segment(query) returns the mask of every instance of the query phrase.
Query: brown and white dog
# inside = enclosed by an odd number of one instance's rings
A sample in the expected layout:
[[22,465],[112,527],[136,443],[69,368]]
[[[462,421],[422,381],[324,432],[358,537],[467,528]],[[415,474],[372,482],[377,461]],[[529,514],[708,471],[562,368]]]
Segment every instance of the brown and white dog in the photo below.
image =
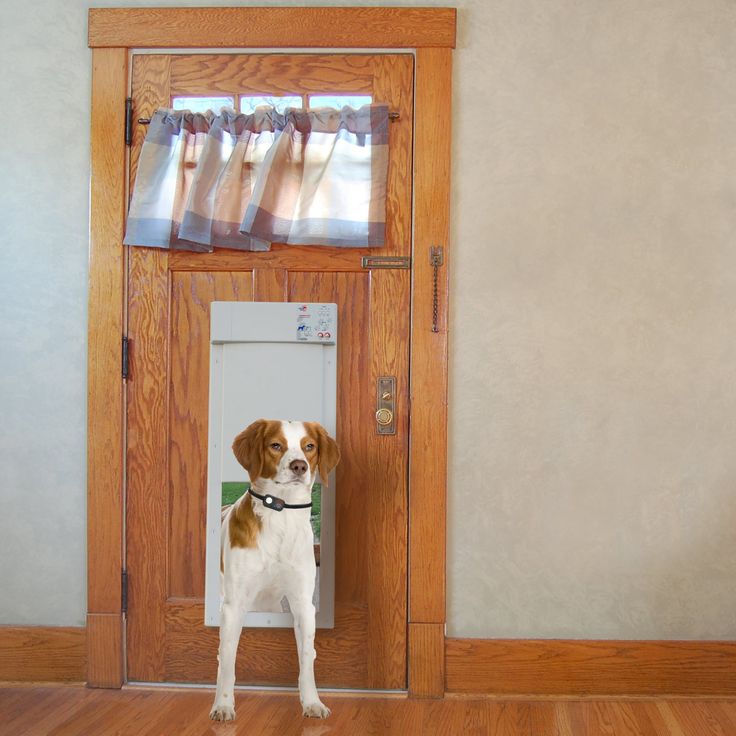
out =
[[216,694],[209,718],[222,721],[234,719],[235,658],[245,612],[279,601],[286,595],[293,616],[300,671],[298,685],[304,715],[321,718],[329,716],[330,710],[320,701],[314,679],[315,608],[313,603],[316,569],[313,547],[313,533],[310,521],[311,489],[319,471],[323,486],[327,484],[328,475],[337,464],[340,456],[337,444],[319,423],[260,419],[250,425],[234,439],[233,452],[250,476],[251,489],[233,504],[223,508],[221,534],[221,576],[223,599],[221,611],[219,656]]

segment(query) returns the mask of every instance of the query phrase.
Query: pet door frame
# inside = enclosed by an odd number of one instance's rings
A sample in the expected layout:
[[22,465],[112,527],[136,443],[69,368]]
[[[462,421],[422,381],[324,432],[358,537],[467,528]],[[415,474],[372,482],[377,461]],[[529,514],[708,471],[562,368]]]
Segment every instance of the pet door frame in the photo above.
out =
[[[236,434],[258,418],[317,421],[334,437],[336,433],[337,351],[338,330],[337,305],[332,303],[266,302],[214,302],[210,306],[210,365],[205,603],[205,626],[220,626],[220,563],[222,482],[239,479],[224,477],[228,472],[248,473],[232,458],[231,444]],[[335,529],[335,471],[326,479],[321,479],[321,503],[320,564],[318,568],[318,601],[316,621],[317,628],[332,628],[334,623]],[[293,619],[291,612],[249,611],[243,621],[245,627],[292,627]],[[274,379],[274,372],[279,366],[285,373],[290,365],[299,367],[291,376],[278,375],[274,381],[280,386],[278,395],[263,396],[263,383]],[[248,371],[234,389],[231,374],[242,366]],[[254,384],[258,384],[257,396],[248,402],[243,395]],[[318,331],[317,323],[323,318],[329,332]],[[257,375],[258,366],[267,366],[265,374]],[[286,509],[267,513],[291,513]]]

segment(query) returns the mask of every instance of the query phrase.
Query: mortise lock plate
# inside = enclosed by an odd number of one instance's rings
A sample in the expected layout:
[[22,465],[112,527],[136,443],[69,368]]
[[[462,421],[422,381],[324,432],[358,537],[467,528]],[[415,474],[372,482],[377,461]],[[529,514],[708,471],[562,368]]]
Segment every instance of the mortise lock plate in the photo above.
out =
[[377,383],[377,388],[376,411],[375,415],[376,423],[376,432],[380,435],[392,435],[396,433],[395,416],[395,402],[396,380],[392,375],[388,377],[379,377]]

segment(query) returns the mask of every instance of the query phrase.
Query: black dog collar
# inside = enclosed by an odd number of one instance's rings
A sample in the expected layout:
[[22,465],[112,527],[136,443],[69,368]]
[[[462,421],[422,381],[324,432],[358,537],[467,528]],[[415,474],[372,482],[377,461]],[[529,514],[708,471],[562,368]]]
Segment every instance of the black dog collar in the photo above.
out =
[[304,504],[288,504],[282,499],[270,494],[260,495],[262,494],[256,493],[251,487],[247,490],[252,496],[262,501],[263,505],[267,507],[280,512],[284,509],[296,509],[309,508],[313,505],[311,502]]

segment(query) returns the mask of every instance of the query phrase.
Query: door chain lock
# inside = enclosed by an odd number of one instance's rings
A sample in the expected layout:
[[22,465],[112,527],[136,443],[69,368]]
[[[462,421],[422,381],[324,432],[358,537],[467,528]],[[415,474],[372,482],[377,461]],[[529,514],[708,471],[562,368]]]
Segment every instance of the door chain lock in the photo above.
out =
[[430,263],[433,269],[433,294],[432,317],[432,332],[436,333],[439,332],[438,318],[439,306],[439,267],[443,265],[444,261],[444,251],[442,246],[433,246],[430,251]]

